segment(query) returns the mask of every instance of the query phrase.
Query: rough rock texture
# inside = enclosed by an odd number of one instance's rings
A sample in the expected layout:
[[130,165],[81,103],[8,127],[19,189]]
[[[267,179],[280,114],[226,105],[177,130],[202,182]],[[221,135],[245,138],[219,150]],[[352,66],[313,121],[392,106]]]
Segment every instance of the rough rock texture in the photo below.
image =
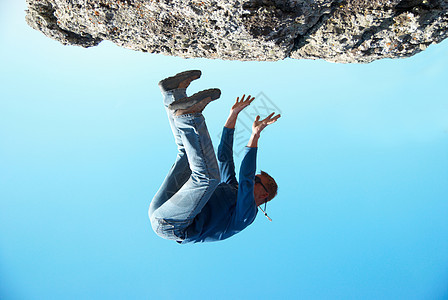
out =
[[296,58],[324,59],[328,61],[350,63],[364,63],[383,58],[409,57],[425,49],[428,45],[442,41],[448,34],[448,1],[437,0],[286,0],[78,0],[27,0],[28,7],[26,19],[31,27],[62,43],[87,47],[96,46],[103,40],[109,40],[122,47],[140,51],[185,57],[199,57],[235,60],[279,60],[287,57]]

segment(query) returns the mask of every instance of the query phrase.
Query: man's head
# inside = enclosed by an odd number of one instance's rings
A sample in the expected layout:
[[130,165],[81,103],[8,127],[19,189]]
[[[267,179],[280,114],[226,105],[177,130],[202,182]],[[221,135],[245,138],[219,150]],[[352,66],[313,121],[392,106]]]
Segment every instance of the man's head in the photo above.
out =
[[274,179],[270,175],[263,171],[259,172],[261,173],[255,176],[254,195],[255,201],[257,206],[258,206],[273,199],[277,195],[277,191],[278,187]]

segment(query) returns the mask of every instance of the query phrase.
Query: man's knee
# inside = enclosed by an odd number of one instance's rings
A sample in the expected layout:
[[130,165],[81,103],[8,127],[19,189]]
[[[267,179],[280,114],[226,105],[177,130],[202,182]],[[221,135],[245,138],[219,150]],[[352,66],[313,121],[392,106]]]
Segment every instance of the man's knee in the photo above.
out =
[[183,233],[187,225],[188,221],[169,221],[163,218],[159,218],[153,215],[152,214],[150,218],[152,228],[155,233],[159,236],[165,239],[170,240],[174,240],[179,241],[183,240]]

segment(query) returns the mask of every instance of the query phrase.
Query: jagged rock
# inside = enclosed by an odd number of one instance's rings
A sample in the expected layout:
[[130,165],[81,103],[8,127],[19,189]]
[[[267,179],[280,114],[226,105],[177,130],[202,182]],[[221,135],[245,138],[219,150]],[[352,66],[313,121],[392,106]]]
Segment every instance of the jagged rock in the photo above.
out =
[[26,19],[31,27],[64,44],[86,47],[96,46],[103,40],[109,40],[122,47],[140,51],[185,57],[199,57],[235,60],[279,60],[288,57],[294,58],[323,59],[334,62],[353,63],[365,63],[384,58],[409,57],[425,49],[428,45],[442,41],[448,34],[448,2],[441,0],[348,0],[183,0],[27,0],[28,7]]

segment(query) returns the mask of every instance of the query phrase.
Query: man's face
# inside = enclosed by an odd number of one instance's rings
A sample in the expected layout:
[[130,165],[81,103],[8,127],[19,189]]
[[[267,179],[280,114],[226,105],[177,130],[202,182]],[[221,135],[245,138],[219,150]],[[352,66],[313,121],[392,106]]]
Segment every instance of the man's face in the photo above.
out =
[[266,199],[269,195],[269,194],[266,188],[267,184],[268,184],[267,180],[268,179],[263,176],[259,174],[260,175],[256,175],[256,177],[254,187],[254,195],[255,201],[257,206],[263,204],[266,200]]

